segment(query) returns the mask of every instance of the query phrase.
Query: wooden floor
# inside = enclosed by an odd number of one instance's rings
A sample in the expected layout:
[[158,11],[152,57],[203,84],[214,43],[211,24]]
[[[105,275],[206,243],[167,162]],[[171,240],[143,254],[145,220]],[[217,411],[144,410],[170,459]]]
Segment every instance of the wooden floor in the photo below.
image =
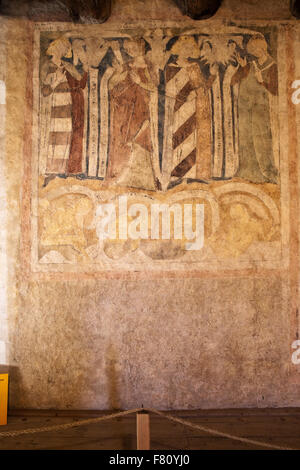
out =
[[[252,410],[246,409],[234,410],[177,411],[171,413],[184,419],[225,432],[236,435],[283,446],[300,449],[300,409],[259,409]],[[39,449],[48,450],[72,449],[129,450],[136,449],[136,420],[135,415],[131,415],[100,423],[57,432],[49,432],[32,435],[27,435],[11,438],[0,438],[0,450],[23,449]],[[244,449],[261,449],[261,447],[252,446],[228,439],[212,436],[196,430],[189,429],[179,424],[170,422],[163,418],[150,414],[151,434],[151,449],[156,450],[214,450],[231,449],[235,450]],[[104,415],[106,412],[80,411],[39,411],[20,410],[10,412],[7,426],[1,426],[0,431],[12,430],[53,425]]]

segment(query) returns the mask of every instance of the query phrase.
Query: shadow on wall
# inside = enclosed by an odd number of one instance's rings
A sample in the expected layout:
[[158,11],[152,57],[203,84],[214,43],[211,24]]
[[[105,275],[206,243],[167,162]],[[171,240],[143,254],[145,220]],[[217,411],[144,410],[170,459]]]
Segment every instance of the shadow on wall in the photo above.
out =
[[15,366],[5,365],[0,364],[0,374],[9,374],[9,388],[8,405],[8,409],[11,409],[10,404],[14,402],[14,395],[16,394],[17,396],[21,395],[25,401],[30,400],[26,391],[26,387],[24,387],[21,373],[19,367]]
[[[117,369],[118,357],[114,345],[110,343],[107,348],[105,360],[106,366],[105,368],[107,385],[107,401],[109,410],[122,410],[121,399],[120,380]],[[131,449],[136,449],[136,441],[134,437],[135,429],[135,420],[129,423],[122,422],[122,420],[118,419],[118,427],[113,426],[110,430],[110,438],[116,441],[120,447],[118,448]],[[120,432],[120,427],[124,427],[122,432]],[[128,429],[128,423],[130,427]]]
[[118,380],[116,368],[117,358],[115,349],[113,345],[109,344],[106,351],[106,367],[107,389],[108,401],[109,409],[113,410],[117,410],[121,408],[120,392],[118,385]]

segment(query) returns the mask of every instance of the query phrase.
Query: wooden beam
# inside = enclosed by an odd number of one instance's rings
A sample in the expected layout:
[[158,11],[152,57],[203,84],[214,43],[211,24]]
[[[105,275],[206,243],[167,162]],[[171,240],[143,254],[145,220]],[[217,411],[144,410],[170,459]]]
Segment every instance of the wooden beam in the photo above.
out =
[[195,20],[199,20],[206,19],[212,16],[216,13],[222,2],[222,0],[174,0],[179,7],[183,14],[189,16]]
[[145,411],[141,411],[136,414],[137,440],[137,450],[150,450],[150,420],[149,413]]
[[290,8],[291,14],[297,18],[300,18],[300,0],[290,0]]

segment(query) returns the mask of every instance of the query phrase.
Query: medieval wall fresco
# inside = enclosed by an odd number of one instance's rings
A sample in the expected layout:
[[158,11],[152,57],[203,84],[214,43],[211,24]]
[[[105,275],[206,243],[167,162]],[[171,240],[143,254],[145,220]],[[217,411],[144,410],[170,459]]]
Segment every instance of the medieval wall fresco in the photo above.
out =
[[[299,45],[300,27],[289,15],[288,2],[226,1],[214,19],[196,22],[182,16],[171,0],[118,0],[107,23],[100,25],[81,25],[42,23],[1,19],[1,29],[6,67],[0,78],[6,85],[6,105],[1,105],[2,120],[5,112],[5,136],[1,141],[1,167],[5,176],[0,190],[2,235],[1,295],[1,341],[5,348],[1,355],[10,373],[10,406],[14,408],[101,409],[149,406],[163,409],[286,406],[299,406],[299,366],[291,363],[292,343],[299,338],[299,147],[300,105],[292,103],[293,82],[300,79]],[[158,203],[176,207],[184,227],[184,206],[189,206],[193,232],[197,222],[197,204],[204,206],[204,245],[195,250],[187,250],[189,239],[182,228],[181,238],[175,236],[175,219],[171,213],[170,238],[162,238],[162,226],[157,238],[151,238],[151,207]],[[116,238],[99,239],[100,209],[106,202],[116,205]],[[144,234],[132,239],[128,232]],[[136,209],[149,215],[143,220]]]
[[[66,269],[97,270],[186,270],[215,269],[220,263],[227,268],[254,267],[278,267],[283,261],[281,219],[281,164],[278,107],[278,32],[275,27],[263,28],[224,27],[217,33],[208,27],[179,29],[173,26],[151,29],[111,31],[88,35],[78,31],[59,31],[42,27],[35,35],[36,59],[35,90],[36,128],[34,160],[38,157],[35,176],[36,210],[32,259],[36,270],[62,270]],[[97,236],[97,206],[101,204],[119,200],[120,195],[127,195],[127,204],[140,203],[150,209],[153,203],[175,204],[183,210],[184,204],[204,204],[204,248],[187,252],[184,247],[186,240],[185,234],[179,241],[173,232],[170,240],[150,238],[150,218],[144,234],[132,241],[121,234],[122,227],[118,227],[115,239],[99,240]],[[139,212],[125,222],[139,225]]]

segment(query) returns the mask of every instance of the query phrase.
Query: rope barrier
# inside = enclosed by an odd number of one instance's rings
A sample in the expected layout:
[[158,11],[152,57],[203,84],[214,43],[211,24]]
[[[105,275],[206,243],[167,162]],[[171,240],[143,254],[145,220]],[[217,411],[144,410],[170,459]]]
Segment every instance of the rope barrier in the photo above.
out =
[[149,408],[138,408],[136,409],[128,410],[100,417],[87,419],[75,422],[36,428],[32,428],[20,430],[0,432],[0,438],[11,437],[16,437],[22,435],[40,433],[44,432],[57,431],[93,424],[112,419],[124,416],[142,411],[146,411],[165,418],[170,421],[178,423],[189,428],[202,431],[209,434],[237,441],[256,446],[279,450],[297,450],[295,449],[255,440],[237,436],[208,427],[192,423],[192,422],[174,416],[164,412]]
[[147,411],[157,415],[162,416],[168,420],[181,424],[192,429],[200,430],[207,433],[229,439],[234,440],[253,445],[258,446],[280,450],[296,450],[291,448],[268,443],[251,439],[241,437],[233,435],[229,433],[222,432],[208,427],[192,423],[188,421],[168,414],[154,409],[146,409]]
[[96,418],[92,418],[65,424],[48,426],[44,427],[36,428],[32,428],[20,430],[0,432],[0,438],[10,437],[14,437],[27,434],[32,434],[46,432],[63,430],[82,426],[116,418],[141,411],[144,409],[142,408],[136,408],[138,409],[128,410],[124,411],[104,416]]

